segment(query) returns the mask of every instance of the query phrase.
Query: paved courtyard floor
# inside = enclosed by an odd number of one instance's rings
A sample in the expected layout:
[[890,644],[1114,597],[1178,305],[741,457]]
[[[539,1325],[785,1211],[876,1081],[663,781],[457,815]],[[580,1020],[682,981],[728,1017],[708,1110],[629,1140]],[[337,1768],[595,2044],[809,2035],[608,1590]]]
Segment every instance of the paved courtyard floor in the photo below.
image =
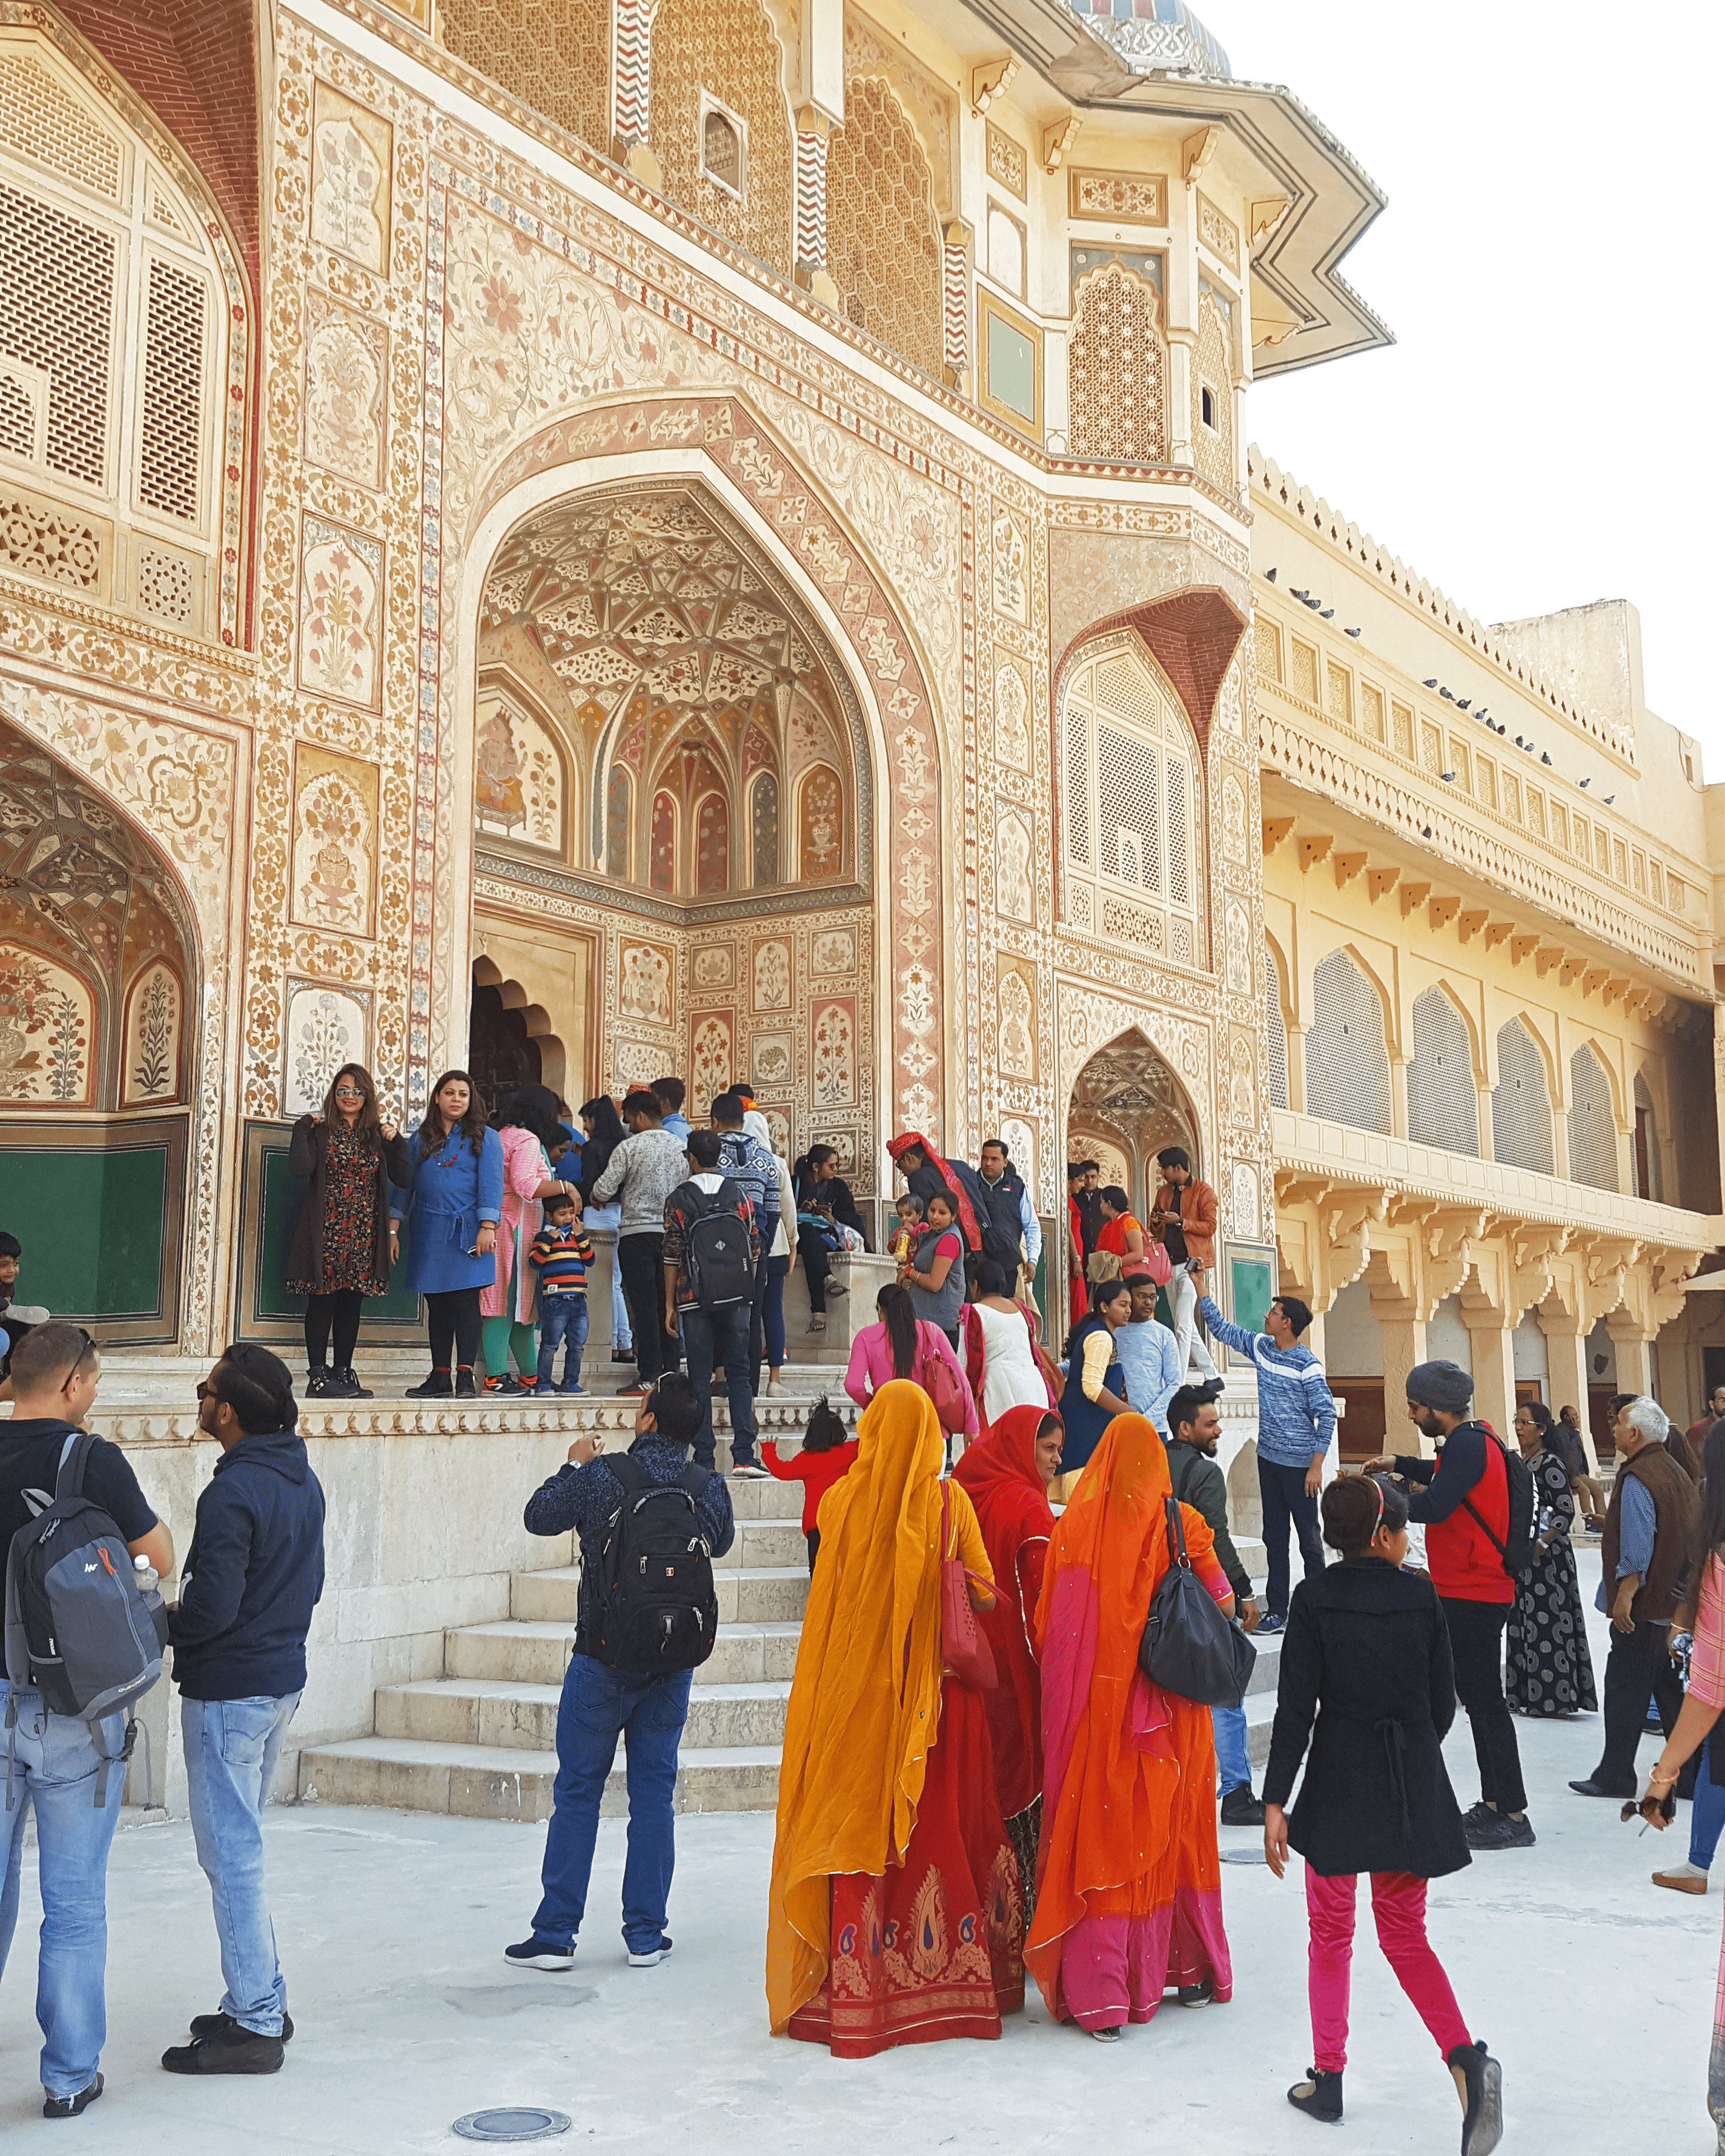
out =
[[[536,1895],[540,1830],[459,1819],[311,1806],[271,1812],[267,1833],[275,1915],[298,2033],[279,2077],[196,2083],[164,2075],[157,2056],[221,1990],[208,1897],[184,1824],[127,1829],[111,1864],[107,2096],[77,2125],[40,2120],[33,2018],[33,1878],[0,2000],[0,2136],[122,2144],[152,2156],[230,2156],[237,2147],[345,2156],[462,2149],[449,2123],[484,2105],[538,2102],[572,2114],[572,2131],[547,2147],[768,2152],[846,2148],[974,2153],[1106,2148],[1315,2153],[1334,2144],[1286,2107],[1282,2091],[1307,2065],[1303,1902],[1296,1876],[1278,1887],[1260,1863],[1225,1864],[1223,1892],[1236,1972],[1234,2003],[1195,2014],[1171,2007],[1109,2049],[1052,2025],[1035,1998],[999,2044],[944,2044],[852,2063],[767,2036],[761,1977],[772,1819],[715,1815],[680,1821],[672,1958],[655,1971],[630,1971],[616,1928],[624,1829],[603,1825],[589,1917],[573,1974],[554,1978],[506,1969],[500,1949],[524,1934]],[[1519,1725],[1538,1847],[1489,1857],[1432,1890],[1432,1932],[1470,2021],[1505,2063],[1508,2152],[1630,2151],[1711,2156],[1704,2089],[1722,1905],[1653,1889],[1650,1870],[1686,1853],[1687,1810],[1663,1838],[1620,1824],[1615,1806],[1574,1798],[1564,1784],[1594,1764],[1600,1727],[1596,1717],[1573,1724]],[[1363,1923],[1358,1946],[1346,2145],[1368,2152],[1453,2152],[1461,2118],[1446,2076]],[[1464,1722],[1448,1750],[1463,1804],[1477,1790]],[[1256,1835],[1224,1833],[1224,1855],[1260,1849]]]

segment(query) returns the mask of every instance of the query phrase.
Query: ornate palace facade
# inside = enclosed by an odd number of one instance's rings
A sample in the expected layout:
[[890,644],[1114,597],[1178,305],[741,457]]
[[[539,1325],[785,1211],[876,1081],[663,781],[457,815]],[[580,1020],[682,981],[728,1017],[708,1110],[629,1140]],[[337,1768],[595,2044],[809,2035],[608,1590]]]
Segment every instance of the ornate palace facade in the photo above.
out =
[[446,1064],[523,1059],[570,1099],[675,1068],[699,1100],[745,1074],[788,1149],[830,1141],[860,1192],[881,1193],[886,1136],[917,1127],[963,1156],[1002,1132],[1051,1217],[1071,1142],[1106,1155],[1141,1199],[1155,1147],[1181,1134],[1222,1194],[1228,1235],[1312,1295],[1368,1389],[1460,1317],[1491,1401],[1542,1343],[1551,1384],[1583,1383],[1597,1326],[1632,1376],[1682,1304],[1677,1282],[1719,1239],[1707,829],[1697,759],[1563,622],[1486,631],[1247,447],[1242,403],[1253,376],[1361,352],[1388,336],[1334,265],[1383,204],[1372,181],[1288,92],[1244,81],[1178,0],[1137,0],[1136,13],[831,0],[303,0],[296,6],[1,5],[0,1109],[32,1291],[125,1342],[199,1354],[237,1330],[272,1337],[283,1128],[353,1056],[410,1118]]

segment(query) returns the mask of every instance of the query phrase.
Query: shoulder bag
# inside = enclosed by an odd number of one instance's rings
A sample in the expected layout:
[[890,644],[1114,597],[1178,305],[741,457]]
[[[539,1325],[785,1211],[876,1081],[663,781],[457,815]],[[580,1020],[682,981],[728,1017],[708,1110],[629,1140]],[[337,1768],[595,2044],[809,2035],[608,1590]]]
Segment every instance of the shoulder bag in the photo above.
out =
[[917,1378],[932,1404],[942,1430],[948,1435],[963,1435],[967,1426],[967,1406],[963,1381],[950,1363],[938,1351],[929,1348],[921,1333],[919,1322]]
[[1166,1501],[1165,1526],[1169,1556],[1169,1567],[1151,1603],[1138,1653],[1139,1666],[1147,1680],[1166,1691],[1206,1707],[1240,1707],[1256,1658],[1256,1650],[1245,1634],[1224,1614],[1191,1567],[1178,1503],[1171,1497]]
[[992,1650],[970,1599],[967,1570],[958,1558],[947,1554],[951,1543],[948,1487],[942,1481],[940,1566],[942,1656],[957,1682],[970,1691],[992,1690],[999,1681]]

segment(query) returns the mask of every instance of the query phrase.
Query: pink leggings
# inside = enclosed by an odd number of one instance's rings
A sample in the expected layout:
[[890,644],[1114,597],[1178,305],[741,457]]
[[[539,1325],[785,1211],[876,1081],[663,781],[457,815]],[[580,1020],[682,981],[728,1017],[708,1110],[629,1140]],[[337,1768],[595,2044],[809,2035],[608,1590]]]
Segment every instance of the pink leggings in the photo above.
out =
[[[1471,2041],[1445,1973],[1427,1939],[1425,1922],[1427,1879],[1405,1871],[1371,1874],[1373,1910],[1380,1946],[1395,1975],[1444,2056]],[[1310,1928],[1309,1996],[1316,2068],[1339,2073],[1346,2065],[1351,1955],[1355,1919],[1356,1875],[1320,1876],[1307,1866],[1306,1882]]]

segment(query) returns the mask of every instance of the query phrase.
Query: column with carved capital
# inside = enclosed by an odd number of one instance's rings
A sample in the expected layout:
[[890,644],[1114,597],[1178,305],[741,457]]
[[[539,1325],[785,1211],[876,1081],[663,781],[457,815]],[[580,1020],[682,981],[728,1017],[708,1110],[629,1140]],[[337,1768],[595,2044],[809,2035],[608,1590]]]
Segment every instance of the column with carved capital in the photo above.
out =
[[814,105],[807,105],[798,112],[795,140],[795,280],[816,300],[835,311],[839,305],[839,291],[829,268],[827,241],[827,162],[834,123]]
[[1621,1307],[1606,1318],[1606,1328],[1614,1345],[1617,1392],[1651,1396],[1653,1390],[1651,1341],[1637,1318]]
[[963,218],[949,218],[942,224],[942,288],[943,372],[947,385],[968,396],[975,388],[970,345],[969,256],[973,227]]
[[635,178],[656,192],[663,192],[664,182],[660,164],[649,147],[651,50],[653,23],[659,0],[615,0],[613,64],[614,155]]

